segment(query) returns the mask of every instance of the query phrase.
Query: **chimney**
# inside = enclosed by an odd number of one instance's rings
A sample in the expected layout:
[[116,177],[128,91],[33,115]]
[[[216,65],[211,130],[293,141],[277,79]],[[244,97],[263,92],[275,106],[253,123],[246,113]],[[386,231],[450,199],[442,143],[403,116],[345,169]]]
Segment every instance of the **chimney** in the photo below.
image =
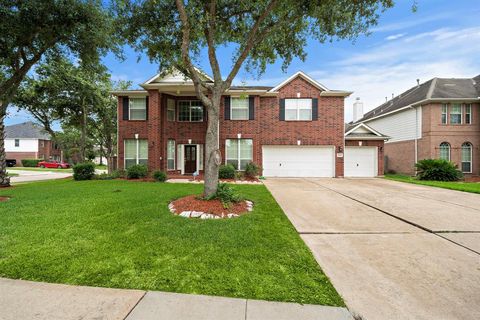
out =
[[364,115],[363,110],[363,102],[361,102],[359,97],[357,97],[355,102],[353,105],[353,122],[357,122],[358,120],[362,119]]

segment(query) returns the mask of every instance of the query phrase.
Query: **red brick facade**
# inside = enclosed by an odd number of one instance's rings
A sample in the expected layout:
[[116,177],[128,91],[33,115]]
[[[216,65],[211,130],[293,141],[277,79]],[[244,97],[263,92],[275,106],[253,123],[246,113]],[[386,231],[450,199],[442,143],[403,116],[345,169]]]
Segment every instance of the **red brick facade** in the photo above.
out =
[[[220,150],[225,158],[225,140],[231,138],[236,139],[239,133],[242,139],[251,138],[253,142],[253,162],[262,165],[262,145],[297,145],[297,141],[301,140],[301,145],[315,145],[334,146],[336,150],[344,150],[344,96],[320,96],[322,91],[302,78],[297,77],[278,90],[278,95],[262,96],[254,95],[254,120],[224,120],[224,113],[223,98],[220,110]],[[136,133],[140,139],[148,139],[149,170],[154,170],[158,169],[167,171],[167,141],[172,138],[177,144],[195,144],[204,144],[207,124],[205,111],[203,122],[173,122],[167,121],[167,99],[182,100],[187,99],[198,100],[194,97],[180,97],[168,95],[157,90],[148,90],[149,99],[148,116],[147,121],[135,121],[123,120],[122,95],[118,100],[118,168],[124,168],[124,139],[134,139]],[[280,121],[279,117],[280,99],[287,98],[297,98],[299,92],[301,98],[318,98],[318,119],[311,121]],[[335,157],[335,175],[339,177],[343,176],[343,157]]]

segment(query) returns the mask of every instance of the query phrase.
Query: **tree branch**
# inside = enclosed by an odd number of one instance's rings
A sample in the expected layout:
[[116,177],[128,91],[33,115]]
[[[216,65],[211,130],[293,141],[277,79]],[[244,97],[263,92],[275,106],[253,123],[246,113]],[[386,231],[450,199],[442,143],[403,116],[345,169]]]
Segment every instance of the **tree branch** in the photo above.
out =
[[216,0],[211,0],[209,6],[207,6],[208,18],[208,26],[206,29],[206,34],[208,49],[208,54],[213,73],[215,83],[221,83],[222,79],[219,65],[216,54],[215,47],[214,37],[216,28],[215,29],[216,17]]
[[256,21],[248,35],[243,50],[237,59],[230,73],[227,78],[223,84],[223,91],[229,88],[234,78],[237,74],[241,66],[247,57],[250,51],[253,47],[256,42],[255,40],[259,29],[261,25],[269,15],[278,3],[278,0],[271,0],[267,6],[265,10]]
[[182,46],[181,44],[182,59],[186,66],[192,79],[197,96],[201,99],[202,103],[208,108],[214,107],[211,101],[203,92],[201,88],[202,86],[201,80],[198,72],[193,65],[190,59],[189,53],[190,37],[190,25],[188,21],[188,17],[184,7],[183,0],[176,0],[176,4],[182,26]]

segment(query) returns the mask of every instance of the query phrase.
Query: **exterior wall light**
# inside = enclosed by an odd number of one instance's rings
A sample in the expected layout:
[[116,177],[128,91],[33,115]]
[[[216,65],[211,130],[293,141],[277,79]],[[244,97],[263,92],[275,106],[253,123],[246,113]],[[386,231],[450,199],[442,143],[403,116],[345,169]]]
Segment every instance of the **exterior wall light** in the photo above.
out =
[[191,144],[192,143],[192,139],[188,139],[188,144]]
[[134,135],[136,140],[140,139],[139,138],[139,134],[137,133],[135,134]]
[[338,146],[338,153],[342,153],[343,151],[343,147],[342,146]]
[[238,139],[241,139],[242,135],[241,133],[238,133],[237,136]]
[[301,140],[297,140],[297,145],[301,145]]

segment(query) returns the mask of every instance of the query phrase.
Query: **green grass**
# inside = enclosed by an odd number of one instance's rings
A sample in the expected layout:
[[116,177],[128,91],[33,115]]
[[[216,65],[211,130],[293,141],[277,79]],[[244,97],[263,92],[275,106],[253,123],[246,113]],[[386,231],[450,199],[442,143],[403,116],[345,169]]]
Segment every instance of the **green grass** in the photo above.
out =
[[345,305],[316,262],[312,255],[267,189],[262,185],[235,187],[247,198],[255,202],[254,212],[238,218],[217,220],[194,220],[172,215],[166,206],[173,199],[187,195],[201,193],[202,185],[136,182],[120,180],[75,182],[70,179],[26,184],[7,189],[0,190],[0,196],[11,196],[10,200],[0,203],[0,276],[57,283],[178,292],[340,306]]
[[108,169],[107,166],[108,165],[95,165],[95,169],[102,170],[106,170]]
[[8,170],[15,171],[15,170],[32,171],[39,171],[56,172],[60,172],[69,173],[73,172],[73,169],[69,168],[67,169],[49,168],[31,167],[9,167]]
[[7,172],[7,175],[10,177],[15,177],[19,175],[17,173]]
[[406,175],[396,174],[386,174],[385,177],[386,179],[404,182],[417,184],[430,186],[443,188],[461,191],[473,193],[480,193],[480,183],[470,182],[452,182],[430,181],[418,180],[412,177]]

